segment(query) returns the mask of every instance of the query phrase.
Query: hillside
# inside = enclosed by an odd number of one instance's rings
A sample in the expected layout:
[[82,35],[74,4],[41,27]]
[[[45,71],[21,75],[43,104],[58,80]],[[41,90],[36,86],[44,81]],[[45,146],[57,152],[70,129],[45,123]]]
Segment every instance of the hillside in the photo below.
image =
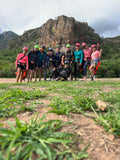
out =
[[104,39],[104,44],[109,45],[114,48],[119,48],[120,50],[120,36],[116,36],[118,37],[108,38]]
[[7,31],[9,32],[4,32],[1,34],[0,35],[0,49],[6,49],[7,46],[11,40],[19,36],[15,33],[11,31]]
[[61,16],[60,16],[55,19],[50,19],[44,24],[40,27],[32,30],[27,31],[21,36],[17,37],[12,41],[11,42],[8,47],[9,49],[20,48],[24,46],[33,47],[34,44],[40,44],[38,45],[44,44],[48,47],[50,46],[54,47],[57,44],[65,44],[67,43],[74,44],[77,42],[81,42],[86,41],[86,42],[91,44],[92,43],[102,42],[102,40],[98,34],[94,33],[94,30],[90,27],[89,27],[87,23],[82,23],[75,20],[75,19],[71,17]]

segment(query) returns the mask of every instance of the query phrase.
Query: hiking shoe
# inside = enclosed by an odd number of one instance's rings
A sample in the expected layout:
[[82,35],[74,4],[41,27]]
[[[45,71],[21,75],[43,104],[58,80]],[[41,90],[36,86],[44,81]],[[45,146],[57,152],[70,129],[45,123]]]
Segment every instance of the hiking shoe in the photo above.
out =
[[50,77],[49,79],[48,77],[47,81],[51,81]]
[[94,79],[91,75],[91,81],[94,81]]
[[95,80],[95,74],[93,77],[93,80]]

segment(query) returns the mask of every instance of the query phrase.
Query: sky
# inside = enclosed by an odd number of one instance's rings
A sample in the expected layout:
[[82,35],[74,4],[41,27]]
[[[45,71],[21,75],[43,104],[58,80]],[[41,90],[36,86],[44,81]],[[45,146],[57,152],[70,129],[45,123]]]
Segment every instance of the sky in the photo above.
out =
[[87,22],[89,26],[90,26],[94,29],[96,33],[99,33],[101,37],[112,37],[120,35],[120,0],[0,0],[0,33],[11,30],[12,31],[20,35],[21,35],[26,31],[30,29],[33,29],[42,26],[48,19],[53,18],[53,19],[61,15],[65,15],[69,17],[73,17],[78,21],[83,22]]

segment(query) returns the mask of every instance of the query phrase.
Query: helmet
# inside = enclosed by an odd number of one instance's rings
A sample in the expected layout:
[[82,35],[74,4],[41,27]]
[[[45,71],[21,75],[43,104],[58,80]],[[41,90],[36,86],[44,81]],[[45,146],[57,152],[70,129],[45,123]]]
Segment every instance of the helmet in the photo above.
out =
[[55,48],[60,48],[59,44],[58,46],[57,44]]
[[22,49],[28,51],[28,49],[29,48],[25,47]]
[[44,49],[45,49],[45,45],[41,45],[41,48]]
[[49,48],[48,51],[53,51],[53,49],[51,48]]
[[36,45],[33,47],[39,50],[39,46],[37,45]]
[[80,43],[75,43],[77,44],[75,45],[80,47]]
[[94,43],[91,47],[91,49],[94,48],[96,48],[96,45]]
[[68,44],[67,43],[66,48],[71,48],[71,46],[72,45]]
[[82,44],[82,47],[85,47],[86,45],[86,43],[84,41]]
[[65,60],[64,64],[67,65],[69,65],[70,61],[69,60]]

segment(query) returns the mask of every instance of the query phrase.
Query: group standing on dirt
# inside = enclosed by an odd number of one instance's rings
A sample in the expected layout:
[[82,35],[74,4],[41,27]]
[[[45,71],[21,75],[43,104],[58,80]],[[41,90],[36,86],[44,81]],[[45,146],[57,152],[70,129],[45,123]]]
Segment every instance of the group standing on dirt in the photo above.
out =
[[[95,77],[96,70],[100,64],[100,60],[102,51],[102,48],[99,52],[99,44],[95,45],[94,44],[89,48],[85,42],[83,42],[80,46],[80,43],[76,43],[75,48],[76,48],[74,52],[71,49],[71,45],[69,44],[66,45],[66,50],[63,54],[60,50],[60,46],[56,44],[55,51],[54,53],[53,48],[49,48],[47,53],[45,45],[43,45],[40,47],[37,45],[35,45],[33,50],[28,51],[28,48],[26,47],[23,48],[23,53],[18,54],[15,64],[15,65],[17,69],[16,76],[17,74],[16,81],[17,83],[20,80],[21,83],[27,74],[27,82],[31,82],[34,76],[35,80],[36,81],[37,81],[37,77],[39,74],[39,81],[41,81],[42,73],[43,73],[44,80],[49,80],[47,81],[55,80],[57,81],[61,79],[62,80],[68,80],[69,77],[72,82],[74,78],[76,81],[79,77],[81,72],[83,72],[83,78],[82,80],[86,81],[87,77],[86,72],[87,74],[87,68],[89,68],[91,75],[91,81],[93,81]],[[49,78],[47,78],[47,73],[49,76]],[[82,49],[80,48],[82,45]]]

